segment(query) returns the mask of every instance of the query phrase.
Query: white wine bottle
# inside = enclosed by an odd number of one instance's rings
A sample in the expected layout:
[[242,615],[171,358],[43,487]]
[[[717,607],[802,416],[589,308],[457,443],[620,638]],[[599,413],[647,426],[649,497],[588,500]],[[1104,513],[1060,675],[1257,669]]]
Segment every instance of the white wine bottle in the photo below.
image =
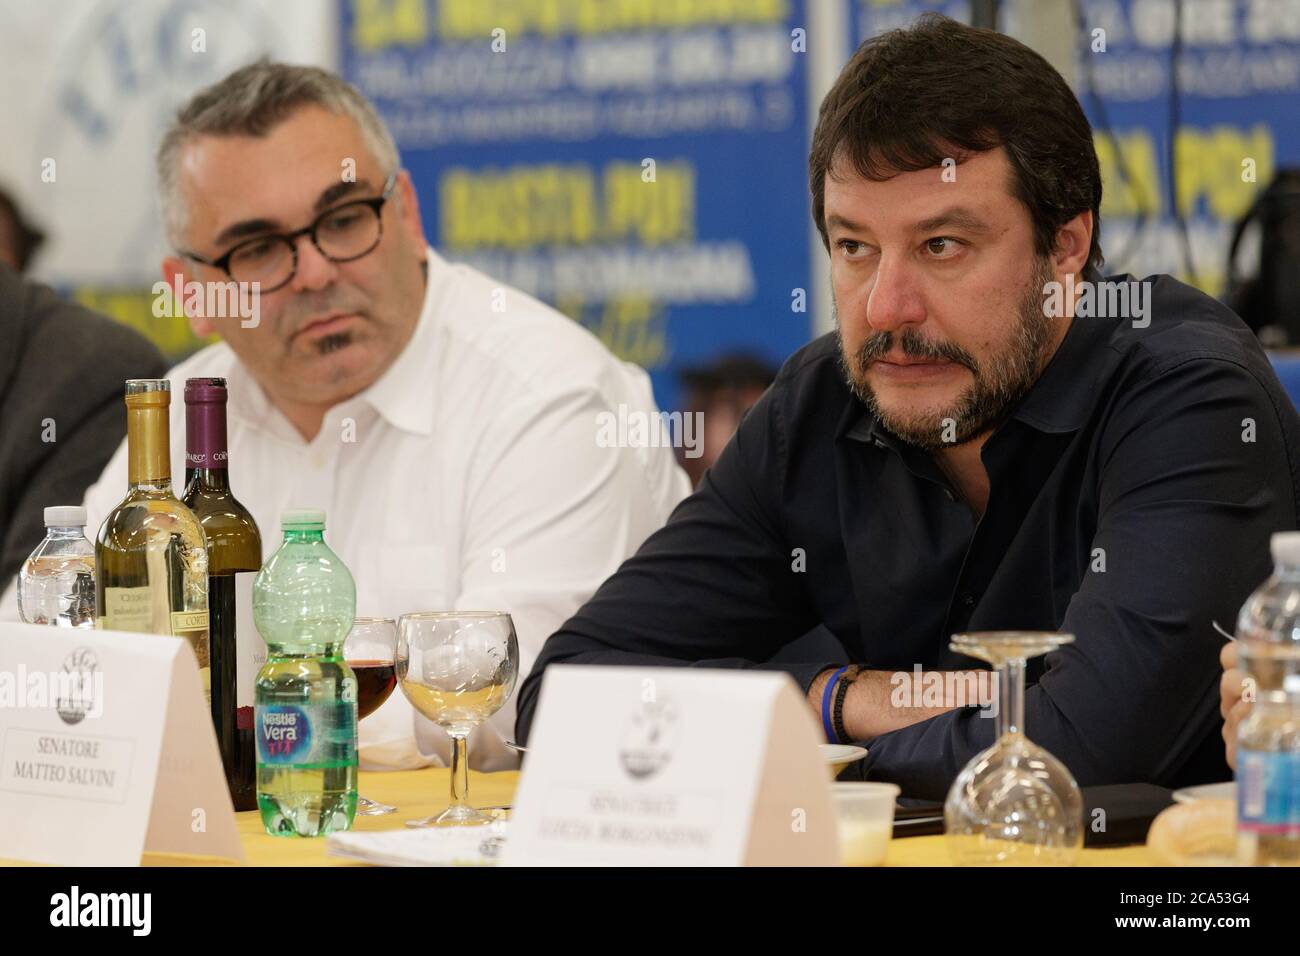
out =
[[96,590],[97,626],[103,629],[175,636],[188,640],[197,658],[206,700],[210,701],[210,673],[207,545],[203,529],[193,512],[175,497],[172,489],[169,438],[170,383],[166,380],[136,379],[126,381],[128,432],[128,494],[103,522],[96,539]]

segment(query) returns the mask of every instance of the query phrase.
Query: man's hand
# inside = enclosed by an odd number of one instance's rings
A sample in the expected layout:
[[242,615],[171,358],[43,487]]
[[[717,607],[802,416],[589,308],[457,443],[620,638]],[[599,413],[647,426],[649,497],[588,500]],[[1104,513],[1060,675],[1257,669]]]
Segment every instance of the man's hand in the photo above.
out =
[[1220,685],[1221,701],[1220,711],[1225,720],[1222,731],[1225,744],[1227,763],[1235,770],[1237,735],[1238,724],[1250,713],[1252,702],[1242,700],[1244,675],[1238,667],[1238,648],[1236,643],[1230,641],[1222,647],[1220,655],[1221,664],[1224,670]]
[[[997,675],[985,670],[946,672],[934,671],[922,673],[919,682],[914,671],[894,672],[865,670],[859,673],[848,690],[843,706],[843,723],[850,740],[866,740],[924,721],[958,707],[987,705],[993,701]],[[809,701],[819,722],[822,715],[822,696],[834,669],[820,673],[809,688]]]

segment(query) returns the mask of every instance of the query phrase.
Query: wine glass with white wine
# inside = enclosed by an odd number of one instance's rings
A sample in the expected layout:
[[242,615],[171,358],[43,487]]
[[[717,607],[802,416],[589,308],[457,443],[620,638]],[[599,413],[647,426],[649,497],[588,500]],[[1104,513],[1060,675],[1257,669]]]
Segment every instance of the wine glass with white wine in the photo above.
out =
[[519,660],[518,643],[512,619],[507,612],[447,611],[410,613],[399,617],[396,659],[398,684],[415,709],[446,731],[451,739],[450,806],[437,816],[406,822],[413,827],[490,824],[495,818],[468,805],[467,737],[473,728],[499,711],[509,698],[517,679]]

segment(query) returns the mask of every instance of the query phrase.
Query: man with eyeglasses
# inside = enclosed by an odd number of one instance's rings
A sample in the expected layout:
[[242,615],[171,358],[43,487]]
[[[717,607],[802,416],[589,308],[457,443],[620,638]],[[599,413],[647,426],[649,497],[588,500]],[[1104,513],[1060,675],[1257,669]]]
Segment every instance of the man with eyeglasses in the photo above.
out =
[[[235,283],[258,296],[258,322],[203,314],[199,296],[185,300],[195,332],[222,338],[169,372],[176,392],[187,377],[216,376],[227,379],[231,486],[259,522],[267,555],[279,545],[278,516],[287,507],[324,507],[328,516],[328,539],[357,579],[357,614],[393,617],[412,610],[503,609],[513,613],[525,674],[545,639],[662,523],[690,486],[669,448],[608,448],[597,442],[600,414],[622,407],[656,414],[647,375],[611,356],[595,338],[558,312],[469,268],[447,263],[426,245],[416,192],[382,120],[355,89],[325,70],[261,61],[237,71],[183,105],[159,147],[157,162],[163,224],[174,252],[161,263],[166,284]],[[361,765],[376,768],[412,767],[447,759],[447,738],[397,694],[359,726]],[[471,737],[471,764],[480,770],[515,766],[517,754],[506,746],[515,717],[512,703]],[[127,486],[124,445],[85,497],[92,534]],[[172,454],[184,448],[184,415],[172,413]]]

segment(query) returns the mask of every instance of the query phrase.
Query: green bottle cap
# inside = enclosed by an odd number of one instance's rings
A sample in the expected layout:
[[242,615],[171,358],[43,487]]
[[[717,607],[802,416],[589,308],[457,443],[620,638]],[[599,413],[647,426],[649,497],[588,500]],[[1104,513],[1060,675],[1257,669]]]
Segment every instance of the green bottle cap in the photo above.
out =
[[323,529],[325,525],[325,513],[323,509],[290,509],[283,512],[281,516],[281,530]]

